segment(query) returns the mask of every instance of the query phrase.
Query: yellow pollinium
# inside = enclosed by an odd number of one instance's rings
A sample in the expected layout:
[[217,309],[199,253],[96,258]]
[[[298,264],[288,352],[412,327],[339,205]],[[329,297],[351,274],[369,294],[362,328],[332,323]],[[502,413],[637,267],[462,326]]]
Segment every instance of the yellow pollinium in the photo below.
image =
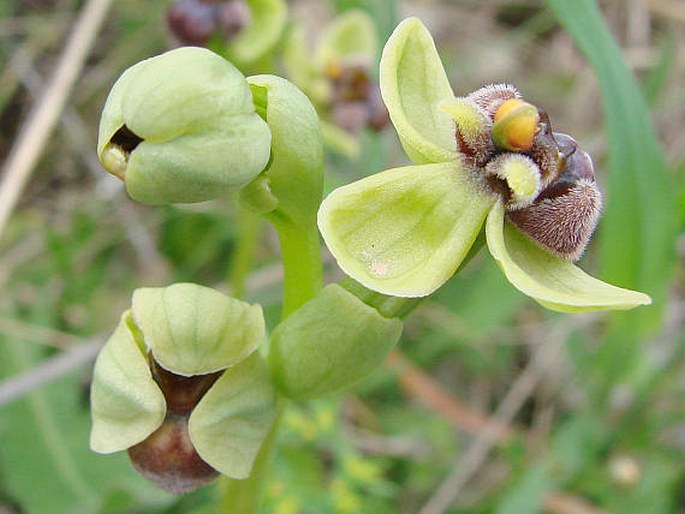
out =
[[504,149],[512,151],[522,151],[529,150],[533,143],[533,139],[538,129],[538,125],[540,120],[538,110],[536,107],[520,99],[511,99],[504,102],[496,111],[494,117],[494,123],[492,132],[494,141],[497,146]]
[[121,180],[125,180],[128,160],[128,153],[118,146],[110,143],[108,143],[103,150],[100,157],[101,163],[106,170],[117,177]]

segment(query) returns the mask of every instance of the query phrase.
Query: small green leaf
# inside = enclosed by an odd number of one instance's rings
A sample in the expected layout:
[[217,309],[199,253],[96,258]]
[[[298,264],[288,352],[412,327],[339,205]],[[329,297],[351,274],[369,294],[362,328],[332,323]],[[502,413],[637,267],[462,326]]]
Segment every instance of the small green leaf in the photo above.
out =
[[525,236],[512,223],[505,223],[503,206],[499,201],[489,214],[486,225],[486,231],[488,248],[512,285],[544,306],[549,309],[561,312],[577,312],[595,310],[624,310],[651,303],[650,297],[642,293],[617,287],[603,282],[590,276],[568,261],[541,248]]
[[451,277],[472,245],[494,200],[492,195],[475,182],[469,171],[464,169],[457,161],[391,169],[337,189],[325,199],[319,212],[319,227],[328,247],[343,271],[369,289],[392,296],[415,297],[429,295]]
[[275,46],[281,36],[287,20],[287,6],[283,0],[246,0],[251,13],[251,21],[227,46],[225,53],[227,58],[241,66],[249,65],[260,58]]
[[401,335],[402,323],[398,318],[385,318],[377,311],[337,284],[333,284],[326,287],[315,297],[281,323],[273,333],[269,361],[276,384],[282,394],[298,400],[323,397],[349,387],[364,378],[381,365]]
[[191,441],[202,459],[223,474],[234,479],[243,479],[249,476],[255,458],[270,429],[275,413],[275,395],[265,362],[257,352],[248,359],[228,369],[207,392],[191,414],[188,425]]
[[140,288],[133,293],[132,315],[156,361],[166,369],[179,375],[188,376],[217,372],[243,360],[255,350],[263,337],[265,328],[261,307],[230,298],[213,289],[189,283],[180,283],[164,288]]
[[416,18],[409,18],[399,24],[385,45],[380,64],[380,84],[382,96],[403,146],[409,157],[417,163],[440,162],[451,161],[457,158],[456,147],[455,124],[450,115],[440,108],[440,103],[452,100],[454,96],[431,35],[422,23]]
[[375,29],[373,21],[367,13],[361,10],[351,10],[336,18],[335,22],[324,30],[321,41],[317,49],[317,60],[322,70],[326,70],[328,66],[335,65],[341,61],[347,61],[370,66],[373,62],[376,56],[378,45]]
[[130,311],[125,311],[115,331],[98,356],[95,365],[91,390],[91,408],[93,425],[90,438],[90,448],[99,453],[110,453],[126,449],[142,441],[160,426],[165,417],[166,407],[164,396],[152,377],[145,354],[136,341],[132,330]]

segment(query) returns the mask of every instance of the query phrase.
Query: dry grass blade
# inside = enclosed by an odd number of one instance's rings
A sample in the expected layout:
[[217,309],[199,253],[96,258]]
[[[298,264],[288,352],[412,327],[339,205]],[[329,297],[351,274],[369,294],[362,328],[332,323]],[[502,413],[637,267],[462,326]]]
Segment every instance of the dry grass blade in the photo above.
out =
[[79,74],[112,0],[90,0],[84,7],[75,24],[74,29],[61,55],[54,73],[47,88],[23,125],[19,136],[2,169],[3,180],[0,186],[0,238],[23,190],[52,130],[57,122],[76,79]]

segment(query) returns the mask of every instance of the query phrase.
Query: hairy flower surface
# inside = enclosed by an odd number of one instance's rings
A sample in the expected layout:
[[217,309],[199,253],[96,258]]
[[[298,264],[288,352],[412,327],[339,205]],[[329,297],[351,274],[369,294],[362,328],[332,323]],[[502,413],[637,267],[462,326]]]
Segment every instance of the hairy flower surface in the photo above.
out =
[[487,86],[467,96],[455,98],[431,36],[419,20],[412,18],[402,21],[386,44],[381,61],[381,92],[404,149],[416,165],[388,170],[335,190],[324,201],[319,212],[319,226],[326,243],[342,270],[367,288],[385,294],[403,297],[427,296],[447,281],[460,265],[484,226],[489,251],[513,285],[549,309],[568,312],[607,309],[627,309],[652,302],[646,294],[609,285],[586,274],[571,262],[581,255],[599,218],[602,203],[589,156],[567,135],[553,132],[545,113],[522,99],[514,87],[504,84]]

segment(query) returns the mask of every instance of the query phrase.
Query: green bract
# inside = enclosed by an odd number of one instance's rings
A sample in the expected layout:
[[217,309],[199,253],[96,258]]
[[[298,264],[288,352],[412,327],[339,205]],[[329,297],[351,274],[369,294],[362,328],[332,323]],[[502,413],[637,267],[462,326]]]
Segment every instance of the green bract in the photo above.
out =
[[96,360],[91,393],[91,401],[93,424],[90,443],[93,450],[104,454],[128,449],[144,440],[162,425],[168,413],[167,401],[160,385],[152,378],[151,361],[182,381],[186,377],[208,376],[216,372],[222,373],[192,408],[188,421],[190,438],[196,451],[204,461],[223,474],[235,478],[248,477],[254,459],[271,425],[275,407],[274,393],[265,363],[255,351],[264,334],[264,322],[260,307],[229,298],[212,289],[192,284],[177,284],[164,288],[141,288],[134,293],[132,309],[124,313],[117,328]]
[[176,202],[185,203],[205,201],[242,187],[254,179],[266,166],[270,153],[270,133],[264,121],[256,114],[249,86],[241,73],[230,63],[208,50],[194,47],[183,47],[143,61],[126,70],[114,85],[105,104],[100,124],[97,154],[103,166],[124,181],[129,195],[135,200],[152,205]]
[[354,295],[338,285],[333,284],[328,286],[279,325],[272,335],[269,359],[270,368],[276,385],[281,393],[288,397],[300,400],[316,398],[337,392],[358,382],[380,366],[400,337],[403,322],[396,318],[385,318],[375,309],[365,304]]
[[[488,107],[483,97],[455,99],[430,34],[418,19],[407,19],[397,27],[384,49],[381,61],[381,92],[404,149],[417,165],[389,170],[335,190],[323,203],[319,212],[319,226],[326,243],[342,269],[365,287],[384,294],[403,297],[419,297],[429,295],[448,280],[463,260],[487,218],[487,246],[509,280],[515,287],[550,309],[569,312],[603,309],[628,309],[651,301],[647,295],[606,284],[587,275],[567,260],[537,245],[505,218],[504,198],[483,179],[484,174],[506,180],[513,193],[510,204],[529,202],[524,194],[532,183],[524,179],[530,166],[538,166],[522,154],[514,153],[489,166],[502,166],[484,170],[478,170],[480,140],[489,153],[494,146],[487,130],[489,121],[480,115]],[[465,156],[459,152],[455,119],[461,124],[462,136],[473,137],[473,155]],[[505,99],[517,93],[510,86],[493,86],[485,92]]]

